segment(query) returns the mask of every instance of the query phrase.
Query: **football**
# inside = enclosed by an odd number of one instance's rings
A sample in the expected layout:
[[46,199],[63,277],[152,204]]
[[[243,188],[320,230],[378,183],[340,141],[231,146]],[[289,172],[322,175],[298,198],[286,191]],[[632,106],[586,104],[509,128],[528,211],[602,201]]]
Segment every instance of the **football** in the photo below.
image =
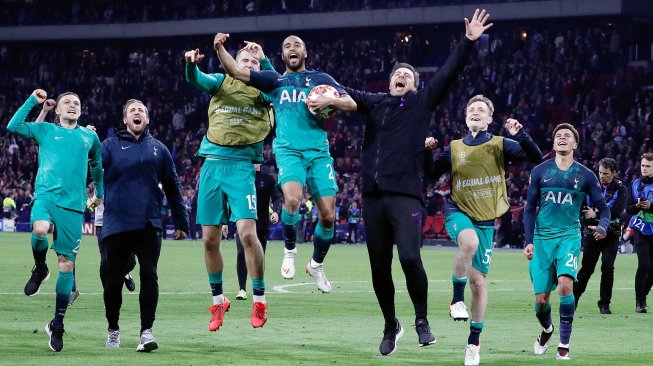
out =
[[311,107],[311,102],[316,100],[316,98],[320,95],[330,98],[335,99],[339,97],[339,93],[333,86],[327,85],[317,85],[310,91],[306,102],[308,109],[312,114],[321,119],[325,119],[330,117],[334,115],[338,110],[330,107],[319,110]]

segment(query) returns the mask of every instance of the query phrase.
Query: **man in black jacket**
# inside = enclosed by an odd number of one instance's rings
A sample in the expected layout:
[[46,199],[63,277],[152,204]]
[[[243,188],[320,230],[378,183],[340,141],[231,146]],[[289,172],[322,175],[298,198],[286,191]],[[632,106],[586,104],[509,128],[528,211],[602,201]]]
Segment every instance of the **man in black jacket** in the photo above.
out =
[[471,22],[465,19],[466,34],[441,69],[426,85],[424,89],[417,91],[419,76],[411,65],[403,63],[396,64],[390,76],[389,93],[368,93],[346,88],[347,92],[357,104],[357,111],[367,116],[365,133],[362,149],[362,183],[364,207],[363,212],[374,289],[385,320],[384,336],[379,348],[381,355],[389,355],[395,351],[397,341],[403,334],[403,329],[396,318],[394,299],[394,286],[391,273],[393,242],[397,244],[398,253],[416,315],[415,323],[421,347],[437,342],[430,330],[427,318],[427,301],[428,283],[420,255],[421,232],[422,190],[427,129],[431,114],[456,79],[466,63],[475,42],[492,24],[485,25],[490,14],[477,9]]
[[141,286],[139,296],[141,319],[141,338],[136,350],[140,352],[149,352],[159,347],[151,331],[155,316],[159,296],[157,266],[161,248],[162,232],[166,231],[160,215],[164,192],[172,209],[175,228],[174,239],[184,239],[190,230],[187,210],[183,202],[179,180],[170,152],[165,145],[151,136],[147,129],[149,118],[147,107],[139,100],[129,99],[123,109],[123,121],[127,128],[104,141],[102,145],[105,192],[105,205],[102,240],[106,249],[107,263],[107,277],[104,289],[105,312],[108,323],[108,338],[105,347],[118,348],[120,344],[118,319],[122,302],[122,288],[125,267],[131,252],[135,253],[139,261]]
[[[617,164],[615,160],[610,158],[605,158],[599,161],[599,178],[603,191],[603,195],[607,205],[610,209],[611,221],[605,238],[596,241],[591,231],[584,230],[582,238],[583,253],[581,267],[578,272],[577,280],[574,284],[573,290],[577,308],[580,296],[584,293],[590,278],[594,271],[600,255],[602,255],[600,291],[600,298],[598,305],[601,314],[611,314],[610,305],[614,280],[614,264],[616,259],[621,231],[621,221],[629,191],[623,181],[616,177],[617,169]],[[581,222],[585,228],[589,225],[598,225],[597,211],[589,201],[587,205],[581,212]]]

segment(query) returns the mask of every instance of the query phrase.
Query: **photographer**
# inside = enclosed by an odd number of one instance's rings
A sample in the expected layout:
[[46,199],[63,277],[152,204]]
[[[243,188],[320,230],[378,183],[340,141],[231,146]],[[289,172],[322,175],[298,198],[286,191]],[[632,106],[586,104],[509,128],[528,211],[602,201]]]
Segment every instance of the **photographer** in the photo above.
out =
[[653,212],[651,209],[651,203],[653,200],[653,153],[646,153],[642,155],[640,165],[641,173],[641,177],[633,181],[631,188],[629,201],[626,207],[626,212],[633,215],[627,227],[634,228],[634,244],[636,248],[638,260],[638,266],[635,279],[636,303],[636,313],[647,313],[647,309],[646,298],[650,290],[653,283]]
[[574,295],[577,308],[579,299],[585,290],[598,261],[599,255],[602,255],[600,291],[600,298],[598,302],[598,306],[601,314],[611,314],[610,303],[614,279],[614,265],[618,249],[621,221],[628,193],[626,186],[622,180],[616,177],[617,169],[616,160],[609,158],[604,158],[599,163],[599,178],[605,201],[610,209],[611,221],[605,238],[596,240],[587,226],[598,224],[598,215],[589,198],[587,204],[581,211],[581,221],[583,228],[583,235],[582,239],[583,253],[581,267],[577,276],[577,280],[574,284]]

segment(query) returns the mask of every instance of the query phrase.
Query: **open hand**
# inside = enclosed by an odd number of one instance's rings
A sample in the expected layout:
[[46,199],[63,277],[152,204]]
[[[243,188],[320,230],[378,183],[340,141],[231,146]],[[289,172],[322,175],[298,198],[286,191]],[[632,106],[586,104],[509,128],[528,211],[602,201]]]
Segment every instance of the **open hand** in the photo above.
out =
[[493,26],[493,22],[487,25],[485,25],[490,15],[485,9],[484,9],[479,12],[477,8],[471,22],[466,18],[464,18],[465,22],[466,30],[466,37],[473,41],[477,40],[484,32],[486,30]]

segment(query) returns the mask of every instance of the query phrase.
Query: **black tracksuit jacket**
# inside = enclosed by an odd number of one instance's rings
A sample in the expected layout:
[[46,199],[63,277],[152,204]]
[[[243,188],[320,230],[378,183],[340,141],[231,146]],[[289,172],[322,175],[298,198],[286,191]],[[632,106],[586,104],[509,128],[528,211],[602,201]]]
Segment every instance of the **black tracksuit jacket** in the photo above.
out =
[[357,104],[357,112],[366,115],[366,128],[362,148],[362,191],[363,195],[381,191],[394,193],[422,199],[422,187],[424,175],[425,155],[425,141],[432,112],[446,95],[465,65],[474,46],[474,42],[464,37],[438,72],[420,91],[411,91],[402,96],[393,96],[388,93],[368,93],[345,87],[347,92]]

